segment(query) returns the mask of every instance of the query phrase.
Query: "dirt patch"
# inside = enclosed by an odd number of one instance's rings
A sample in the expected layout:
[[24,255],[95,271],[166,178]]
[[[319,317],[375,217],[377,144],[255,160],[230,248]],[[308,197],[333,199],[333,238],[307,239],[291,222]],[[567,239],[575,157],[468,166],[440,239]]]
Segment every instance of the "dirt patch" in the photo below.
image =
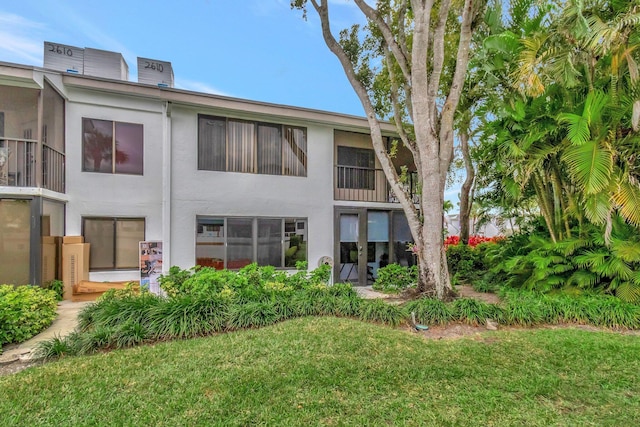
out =
[[[407,330],[420,335],[422,338],[432,340],[470,338],[490,344],[499,341],[493,334],[494,331],[489,330],[483,325],[475,326],[459,323],[452,323],[445,325],[438,325],[430,326],[429,330],[416,332],[413,328],[408,328]],[[640,336],[640,330],[622,330],[599,327],[589,325],[571,324],[558,324],[556,325],[542,325],[534,327],[503,326],[499,326],[497,330],[504,331],[530,331],[542,329],[576,329],[591,332],[603,332],[624,335]]]
[[489,303],[493,304],[497,304],[500,302],[500,298],[496,294],[479,292],[475,291],[471,286],[467,285],[460,285],[455,288],[458,292],[460,297],[467,298],[471,298],[483,301]]
[[417,332],[420,336],[426,339],[433,339],[437,340],[442,339],[457,339],[474,336],[486,332],[490,332],[483,326],[474,326],[463,324],[450,324],[446,325],[429,326],[429,330]]
[[14,374],[32,366],[43,363],[39,361],[25,362],[18,360],[10,363],[4,364],[0,364],[0,377],[2,376]]

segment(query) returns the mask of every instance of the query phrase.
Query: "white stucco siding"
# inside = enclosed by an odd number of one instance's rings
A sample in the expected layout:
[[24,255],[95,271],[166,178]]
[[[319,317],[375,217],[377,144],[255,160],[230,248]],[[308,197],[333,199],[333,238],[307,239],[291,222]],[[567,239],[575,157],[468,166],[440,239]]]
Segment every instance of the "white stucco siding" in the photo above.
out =
[[171,264],[185,268],[192,267],[195,263],[196,216],[288,217],[308,219],[308,259],[310,267],[316,267],[319,257],[333,254],[333,128],[301,123],[289,123],[276,119],[259,118],[264,122],[304,126],[307,130],[307,177],[279,176],[247,173],[203,171],[197,169],[198,111],[174,107],[172,111],[172,137],[171,234]]
[[[109,94],[76,90],[72,88],[67,91],[69,101],[66,106],[66,190],[69,200],[66,211],[66,235],[80,235],[82,231],[82,217],[124,217],[145,219],[145,235],[147,240],[162,240],[162,147],[163,135],[162,104],[158,101],[147,100]],[[98,119],[139,124],[143,124],[143,175],[134,175],[87,172],[82,171],[82,118]],[[91,280],[139,280],[138,271],[126,271],[93,272],[89,275]]]

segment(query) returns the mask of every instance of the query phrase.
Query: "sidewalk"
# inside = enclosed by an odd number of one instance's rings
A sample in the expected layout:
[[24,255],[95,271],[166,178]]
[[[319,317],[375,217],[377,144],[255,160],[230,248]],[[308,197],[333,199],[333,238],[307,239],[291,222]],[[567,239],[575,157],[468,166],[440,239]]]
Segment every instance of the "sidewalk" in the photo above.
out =
[[3,352],[0,356],[0,365],[5,365],[19,361],[24,362],[28,362],[33,361],[32,352],[37,346],[39,342],[48,340],[56,336],[65,336],[72,332],[76,327],[77,323],[77,315],[89,302],[82,302],[60,301],[57,310],[58,315],[51,325],[41,333],[20,344],[8,345],[4,347]]

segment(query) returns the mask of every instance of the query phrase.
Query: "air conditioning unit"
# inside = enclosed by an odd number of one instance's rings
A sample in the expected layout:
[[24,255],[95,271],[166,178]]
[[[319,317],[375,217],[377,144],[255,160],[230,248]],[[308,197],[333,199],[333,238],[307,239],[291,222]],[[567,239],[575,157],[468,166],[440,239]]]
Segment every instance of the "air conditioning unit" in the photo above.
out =
[[127,81],[129,71],[128,66],[121,53],[109,51],[90,48],[85,48],[84,53],[84,74],[90,76],[121,80]]
[[149,84],[161,87],[167,87],[174,88],[174,74],[172,68],[171,62],[170,62],[138,57],[137,59],[138,77],[138,83]]
[[78,47],[45,41],[44,44],[44,60],[43,67],[49,69],[76,74],[84,74],[84,49]]

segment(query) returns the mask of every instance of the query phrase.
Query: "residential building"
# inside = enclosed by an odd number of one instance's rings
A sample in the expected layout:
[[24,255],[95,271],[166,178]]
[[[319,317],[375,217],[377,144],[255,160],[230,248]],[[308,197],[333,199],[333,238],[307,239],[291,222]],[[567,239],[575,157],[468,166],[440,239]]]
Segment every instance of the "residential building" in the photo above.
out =
[[[46,61],[51,44],[45,43],[45,68],[0,63],[0,283],[39,284],[60,276],[60,251],[52,249],[55,236],[82,235],[90,245],[90,280],[95,281],[139,280],[139,241],[162,241],[164,272],[173,264],[187,269],[195,265],[235,269],[252,262],[284,269],[294,268],[297,261],[306,261],[314,269],[323,256],[334,259],[334,280],[366,285],[376,274],[377,268],[389,262],[414,263],[406,245],[412,240],[402,209],[392,196],[371,145],[366,118],[176,89],[172,87],[173,78],[155,84],[139,76],[139,82],[128,81],[128,66],[118,53],[90,50],[101,60],[112,58],[116,68],[103,72],[87,62],[88,54],[71,68]],[[398,167],[410,157],[402,147],[395,159]],[[395,132],[392,124],[382,125],[390,145]],[[78,51],[63,47],[62,53],[76,60]],[[139,57],[138,68],[147,61]]]

